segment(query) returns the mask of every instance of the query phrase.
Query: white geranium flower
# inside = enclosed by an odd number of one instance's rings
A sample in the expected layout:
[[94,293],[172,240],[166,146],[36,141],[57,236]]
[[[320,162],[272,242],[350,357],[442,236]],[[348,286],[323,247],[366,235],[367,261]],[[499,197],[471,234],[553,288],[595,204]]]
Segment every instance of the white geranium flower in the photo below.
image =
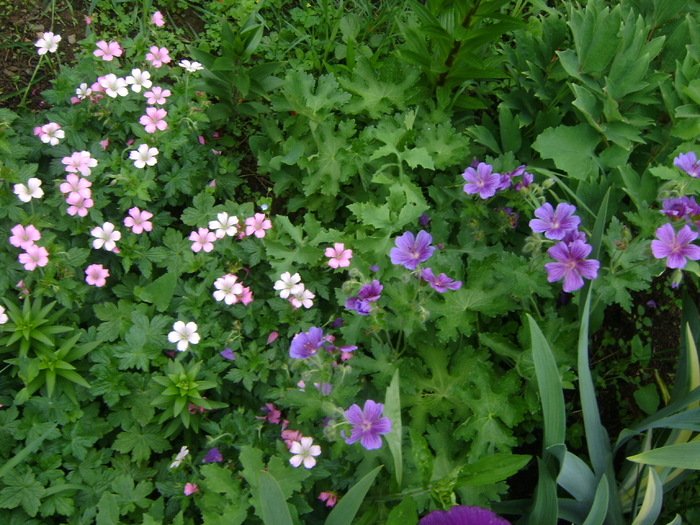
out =
[[196,333],[198,326],[193,322],[185,323],[181,321],[176,321],[173,326],[173,331],[168,334],[168,340],[172,343],[177,343],[177,350],[181,352],[187,350],[189,344],[197,344],[200,340],[200,336]]
[[110,97],[115,98],[118,96],[125,96],[128,94],[127,83],[125,79],[117,77],[114,73],[110,73],[98,79],[101,86],[105,89],[105,93]]
[[181,68],[182,67],[189,72],[195,72],[203,69],[203,67],[201,63],[195,61],[191,62],[188,60],[183,60],[178,63],[178,64]]
[[274,283],[274,289],[280,291],[280,297],[284,299],[288,298],[290,294],[295,294],[300,290],[304,290],[304,285],[300,284],[301,278],[299,274],[297,273],[292,276],[290,272],[286,272],[281,275],[279,280]]
[[237,235],[239,220],[237,216],[230,216],[225,212],[217,214],[217,221],[209,221],[209,230],[216,230],[216,237],[220,239],[227,235],[232,236]]
[[184,459],[189,453],[188,447],[186,446],[182,446],[174,461],[171,464],[169,468],[174,468],[179,466]]
[[157,163],[157,157],[159,150],[153,147],[149,148],[149,146],[145,144],[140,144],[137,150],[130,152],[130,159],[135,161],[134,162],[135,167],[140,169],[145,168],[146,165],[153,166]]
[[21,184],[14,184],[14,192],[22,202],[29,202],[33,198],[40,198],[45,194],[41,188],[42,181],[37,178],[31,178],[27,181],[27,185]]
[[0,325],[6,324],[7,323],[9,319],[5,312],[5,308],[1,306],[0,307]]
[[131,70],[131,75],[127,76],[125,80],[127,84],[130,84],[133,92],[139,93],[143,87],[147,89],[152,86],[152,82],[150,79],[151,74],[147,71],[142,71],[137,68]]
[[57,51],[57,45],[61,40],[61,36],[57,35],[51,32],[44,32],[41,38],[38,39],[35,45],[38,49],[37,51],[39,55],[43,55],[49,52],[53,53]]
[[298,441],[291,442],[290,452],[295,455],[290,460],[290,464],[294,467],[299,467],[303,463],[305,468],[309,469],[317,465],[314,456],[319,456],[321,453],[321,447],[317,445],[312,445],[314,439],[310,437],[303,437]]
[[104,247],[105,250],[110,251],[114,251],[116,248],[116,241],[121,238],[121,232],[115,230],[115,226],[111,223],[105,222],[102,227],[96,227],[91,232],[92,237],[93,236],[97,238],[93,240],[93,248],[98,249]]

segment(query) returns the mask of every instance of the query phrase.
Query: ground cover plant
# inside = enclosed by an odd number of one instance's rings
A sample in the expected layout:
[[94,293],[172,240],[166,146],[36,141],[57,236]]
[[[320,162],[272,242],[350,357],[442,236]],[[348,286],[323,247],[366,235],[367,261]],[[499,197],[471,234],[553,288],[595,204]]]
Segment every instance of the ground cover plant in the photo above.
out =
[[[481,523],[486,519],[525,523],[680,523],[695,516],[664,491],[686,494],[698,461],[698,337],[697,290],[700,174],[697,9],[688,1],[590,2],[552,7],[542,2],[412,0],[300,3],[289,1],[95,2],[85,6],[86,30],[72,61],[60,57],[63,35],[45,26],[34,41],[35,73],[0,112],[0,262],[0,354],[0,515],[11,523],[264,524]],[[605,385],[605,371],[589,363],[589,333],[610,330],[610,307],[642,316],[651,305],[635,299],[653,283],[667,295],[682,294],[673,328],[679,336],[671,375],[654,374],[651,344],[640,336],[630,342],[633,362],[645,370],[632,395],[643,417],[626,420],[610,441],[594,391]],[[53,78],[36,105],[33,84],[48,70]]]

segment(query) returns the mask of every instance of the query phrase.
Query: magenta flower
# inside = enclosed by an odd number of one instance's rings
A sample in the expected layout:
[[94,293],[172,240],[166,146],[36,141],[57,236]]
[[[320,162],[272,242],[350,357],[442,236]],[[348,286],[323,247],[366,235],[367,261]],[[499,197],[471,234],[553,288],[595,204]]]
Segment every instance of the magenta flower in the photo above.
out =
[[426,268],[421,270],[420,276],[424,281],[428,282],[431,287],[440,293],[444,293],[447,289],[456,290],[460,288],[463,282],[459,281],[455,281],[442,272],[439,276],[435,277],[431,268]]
[[575,206],[565,203],[559,203],[555,211],[550,203],[546,203],[533,212],[537,219],[532,219],[529,224],[532,230],[537,233],[545,232],[545,236],[549,239],[559,240],[563,239],[567,231],[576,229],[580,222],[579,217],[572,215],[576,210]]
[[163,16],[160,12],[161,11],[157,11],[152,15],[151,19],[151,23],[157,26],[157,27],[161,27],[165,24]]
[[156,46],[152,46],[149,51],[150,51],[146,56],[146,60],[150,61],[152,65],[156,68],[160,68],[163,64],[171,61],[168,50],[164,47],[159,48]]
[[578,240],[569,244],[561,242],[550,248],[547,253],[558,262],[544,264],[544,267],[548,275],[548,282],[554,282],[564,279],[563,288],[564,292],[571,292],[580,289],[584,284],[582,276],[588,279],[595,279],[600,265],[599,261],[595,260],[583,260],[589,255],[593,247]]
[[684,171],[692,177],[696,178],[700,178],[700,163],[697,158],[695,152],[687,152],[689,153],[681,154],[672,161],[674,165]]
[[144,92],[144,95],[147,99],[147,104],[152,105],[156,104],[161,105],[166,103],[166,97],[169,97],[171,95],[171,91],[168,89],[164,89],[158,86],[154,86],[151,91]]
[[308,332],[301,332],[293,337],[290,347],[290,357],[297,359],[305,359],[316,354],[319,349],[327,339],[323,334],[322,328],[311,327]]
[[473,194],[478,193],[483,200],[493,196],[496,192],[501,184],[501,175],[497,173],[492,173],[492,166],[480,162],[476,168],[470,167],[466,169],[462,176],[467,183],[462,189],[468,194]]
[[46,266],[48,263],[48,251],[44,248],[34,244],[27,247],[26,252],[19,255],[19,262],[24,265],[24,269],[28,271],[33,271],[37,266],[42,267]]
[[85,272],[86,276],[85,281],[86,279],[87,284],[96,286],[97,287],[101,287],[105,285],[107,277],[109,277],[109,270],[104,268],[101,264],[92,264],[86,268]]
[[352,258],[352,250],[348,249],[346,250],[343,243],[334,243],[334,247],[330,249],[330,247],[325,250],[325,256],[330,258],[328,265],[332,268],[336,269],[340,267],[348,267],[350,263],[350,259]]
[[266,235],[265,230],[270,229],[272,226],[271,221],[265,218],[265,214],[257,213],[253,216],[255,217],[250,217],[245,220],[246,227],[245,234],[247,236],[254,235],[258,238],[262,238]]
[[211,252],[214,248],[213,242],[217,239],[215,233],[211,232],[206,228],[199,228],[198,231],[192,231],[188,240],[193,241],[192,247],[191,247],[194,252],[198,252],[202,250],[206,252]]
[[139,234],[145,231],[151,231],[153,226],[149,219],[153,217],[153,214],[147,211],[142,211],[137,207],[133,207],[128,212],[130,216],[124,219],[124,225],[130,228],[134,234]]
[[332,507],[336,505],[337,499],[337,494],[334,492],[321,492],[317,498],[325,503],[326,507]]
[[365,449],[370,450],[381,448],[382,442],[380,436],[391,432],[391,422],[389,418],[385,417],[380,417],[383,411],[383,405],[375,402],[371,400],[367,400],[362,411],[357,404],[353,404],[345,413],[347,421],[353,426],[350,437],[345,439],[346,444],[351,444],[359,440],[361,444]]
[[206,454],[202,460],[202,463],[211,463],[220,462],[224,460],[218,448],[211,448]]
[[41,236],[39,231],[32,225],[30,225],[25,228],[21,225],[17,225],[10,230],[13,234],[9,239],[10,244],[16,247],[18,247],[26,251],[29,247],[34,245],[35,241],[40,240]]
[[447,511],[437,510],[430,513],[420,520],[419,525],[509,525],[509,522],[495,514],[489,510],[473,506],[454,506]]
[[93,53],[95,56],[100,57],[105,61],[111,61],[114,57],[118,57],[122,55],[123,50],[118,43],[113,41],[108,44],[107,42],[103,40],[96,43],[97,48]]
[[163,120],[167,114],[165,110],[161,108],[148,107],[146,110],[146,115],[142,115],[140,118],[139,123],[143,125],[147,133],[154,133],[156,129],[163,130],[167,129],[167,123]]
[[260,410],[267,415],[263,416],[256,416],[256,419],[266,420],[270,423],[275,424],[280,424],[281,420],[281,411],[278,410],[274,404],[270,403],[266,403],[265,407]]
[[393,264],[402,265],[409,270],[414,270],[418,265],[430,258],[436,248],[429,245],[432,241],[432,236],[422,229],[415,238],[412,232],[406,232],[395,240],[396,247],[390,249],[390,259]]
[[651,249],[655,258],[660,259],[667,258],[666,265],[669,268],[676,268],[680,269],[684,268],[687,262],[686,259],[696,260],[700,259],[700,247],[690,243],[698,237],[698,233],[692,231],[688,225],[683,226],[676,235],[671,224],[666,224],[656,230],[655,234],[658,240],[651,241]]
[[198,492],[198,485],[194,483],[189,483],[189,482],[185,484],[183,491],[184,495],[187,496],[191,495],[197,492]]

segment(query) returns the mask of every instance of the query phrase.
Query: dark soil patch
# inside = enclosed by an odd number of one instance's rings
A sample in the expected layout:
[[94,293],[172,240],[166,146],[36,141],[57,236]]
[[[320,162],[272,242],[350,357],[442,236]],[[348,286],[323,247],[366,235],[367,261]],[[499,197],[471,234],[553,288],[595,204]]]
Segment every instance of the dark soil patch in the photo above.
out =
[[25,90],[30,83],[40,57],[34,44],[43,32],[50,31],[61,36],[57,53],[48,53],[34,79],[27,97],[27,108],[38,109],[42,107],[41,92],[51,87],[50,81],[54,78],[59,63],[68,64],[72,63],[79,48],[77,42],[85,38],[86,21],[88,3],[84,0],[56,0],[52,17],[51,2],[47,1],[42,2],[30,0],[9,0],[10,6],[0,8],[7,10],[7,14],[0,17],[0,107],[16,108],[20,102]]

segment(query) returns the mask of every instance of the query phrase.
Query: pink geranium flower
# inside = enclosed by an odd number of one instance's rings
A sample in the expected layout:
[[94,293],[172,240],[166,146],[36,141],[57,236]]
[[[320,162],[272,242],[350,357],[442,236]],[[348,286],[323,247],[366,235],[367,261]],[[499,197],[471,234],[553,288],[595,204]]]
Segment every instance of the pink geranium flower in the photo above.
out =
[[13,234],[9,239],[10,244],[21,249],[26,250],[41,238],[40,232],[32,225],[27,226],[26,228],[21,225],[17,225],[10,230]]
[[33,244],[26,249],[26,253],[19,254],[19,262],[24,265],[24,269],[28,271],[33,271],[37,266],[42,267],[46,266],[48,263],[48,253],[45,248]]
[[55,35],[51,32],[44,32],[41,38],[40,37],[34,45],[38,48],[37,51],[39,55],[43,55],[48,52],[53,53],[57,51],[57,45],[61,40],[61,36]]
[[59,141],[65,137],[65,132],[62,130],[60,125],[54,122],[51,122],[45,125],[34,129],[34,134],[39,136],[40,140],[44,143],[48,143],[52,146],[59,144]]
[[206,228],[199,228],[197,232],[193,231],[190,235],[189,240],[193,242],[191,249],[195,252],[203,250],[208,253],[214,249],[213,243],[216,239],[215,233],[211,232]]
[[152,15],[151,19],[151,23],[152,23],[158,27],[162,27],[165,24],[163,16],[160,12],[161,11],[157,11]]
[[146,60],[150,61],[152,65],[156,68],[160,68],[163,64],[171,61],[168,50],[164,47],[159,48],[156,46],[152,46],[149,51],[150,51],[146,56]]
[[350,263],[350,259],[352,258],[352,250],[348,249],[346,250],[343,243],[334,243],[334,247],[330,249],[330,247],[325,250],[325,256],[330,258],[328,265],[332,268],[336,269],[340,267],[348,267]]
[[123,50],[118,43],[113,41],[109,43],[103,40],[96,43],[97,48],[93,53],[95,56],[100,57],[105,61],[111,61],[114,57],[118,57],[122,55]]
[[109,270],[104,268],[101,264],[92,264],[85,269],[86,279],[87,284],[96,286],[97,287],[101,287],[105,285],[107,277],[109,277]]
[[67,194],[76,193],[83,198],[91,198],[91,192],[90,188],[92,183],[88,179],[81,177],[74,173],[70,173],[66,178],[66,182],[60,183],[59,189],[62,193]]
[[144,95],[147,99],[147,104],[152,105],[156,104],[161,105],[166,103],[166,97],[170,97],[171,93],[170,89],[164,89],[158,86],[154,86],[151,91],[144,92]]
[[167,123],[163,120],[168,113],[162,108],[156,108],[150,107],[146,109],[146,115],[141,115],[139,122],[144,125],[146,133],[154,133],[156,129],[163,130],[167,129]]
[[194,483],[186,483],[183,491],[185,496],[188,496],[194,493],[198,492],[198,485]]
[[245,220],[246,227],[245,234],[247,236],[254,235],[258,238],[262,238],[266,236],[265,230],[270,229],[272,225],[270,220],[266,219],[264,214],[258,213],[253,216],[255,217],[250,217]]
[[84,218],[88,213],[88,209],[94,206],[94,202],[91,198],[83,196],[76,192],[71,192],[66,199],[66,201],[69,205],[67,209],[67,213],[72,216],[77,215]]
[[91,175],[91,168],[96,167],[99,162],[95,159],[91,158],[91,154],[87,151],[82,151],[78,152],[74,152],[70,157],[64,157],[61,162],[66,165],[65,170],[72,173],[79,172],[84,176],[88,176]]
[[130,216],[124,219],[124,225],[131,228],[132,232],[136,234],[140,234],[144,231],[151,231],[153,226],[149,219],[153,217],[153,214],[147,211],[142,211],[137,207],[133,207],[128,212]]

